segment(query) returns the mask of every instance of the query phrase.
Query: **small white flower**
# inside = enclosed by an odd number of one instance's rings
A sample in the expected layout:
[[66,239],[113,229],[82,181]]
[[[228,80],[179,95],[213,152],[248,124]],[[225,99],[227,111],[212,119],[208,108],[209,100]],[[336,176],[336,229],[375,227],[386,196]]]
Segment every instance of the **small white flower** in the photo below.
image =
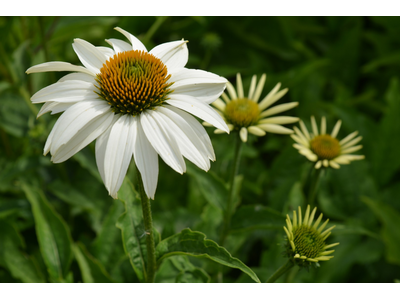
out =
[[188,58],[187,42],[183,40],[165,43],[157,46],[148,52],[145,46],[135,37],[117,26],[115,29],[124,35],[131,43],[116,39],[106,40],[113,48],[97,47],[81,39],[75,39],[72,45],[83,66],[77,66],[64,62],[48,62],[28,68],[27,73],[55,71],[70,71],[74,72],[63,77],[57,82],[37,92],[30,100],[34,103],[44,103],[37,117],[49,112],[55,113],[64,112],[57,121],[47,139],[44,150],[44,156],[50,151],[53,163],[61,163],[69,158],[96,139],[96,162],[103,181],[110,195],[115,199],[125,176],[132,157],[142,177],[146,194],[154,200],[158,177],[158,154],[172,169],[181,174],[186,171],[184,156],[206,172],[210,167],[210,160],[215,160],[215,154],[210,140],[204,128],[191,114],[213,125],[219,129],[230,132],[222,118],[208,105],[219,97],[225,88],[226,79],[209,72],[185,68]]
[[[272,116],[296,107],[299,102],[294,102],[282,104],[269,108],[272,105],[285,95],[289,89],[278,90],[282,84],[278,83],[258,104],[267,76],[263,74],[257,85],[257,77],[255,74],[252,78],[249,92],[247,97],[245,97],[240,72],[237,75],[237,87],[236,91],[231,82],[227,82],[227,88],[230,98],[224,93],[221,95],[223,100],[219,99],[212,103],[219,111],[221,115],[227,123],[230,130],[239,130],[242,142],[247,142],[248,133],[258,136],[263,136],[267,132],[281,134],[290,134],[294,131],[280,125],[297,122],[300,119],[296,117],[285,116],[271,117]],[[215,133],[219,134],[225,132],[216,128]],[[207,122],[202,125],[209,126],[213,126]]]
[[340,168],[340,164],[348,164],[354,160],[361,160],[366,157],[363,155],[358,155],[350,154],[361,149],[363,145],[355,145],[363,138],[360,136],[356,137],[358,134],[357,130],[340,141],[336,139],[338,133],[341,125],[341,120],[337,121],[331,134],[326,134],[326,121],[325,117],[322,117],[320,130],[319,131],[314,116],[311,117],[312,129],[313,130],[310,134],[302,120],[300,120],[300,128],[294,127],[295,134],[290,136],[297,142],[293,146],[303,155],[312,162],[316,162],[315,167],[317,169],[324,167]]

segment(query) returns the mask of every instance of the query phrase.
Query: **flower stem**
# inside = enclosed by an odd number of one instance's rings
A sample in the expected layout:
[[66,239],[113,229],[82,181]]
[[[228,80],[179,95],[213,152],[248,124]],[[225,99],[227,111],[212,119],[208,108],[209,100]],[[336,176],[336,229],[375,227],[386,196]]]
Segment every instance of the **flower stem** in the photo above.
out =
[[242,146],[242,142],[240,138],[239,131],[237,131],[235,137],[235,143],[233,163],[232,171],[229,183],[229,192],[227,200],[226,210],[224,216],[223,230],[222,230],[220,238],[220,244],[222,247],[228,234],[229,230],[233,207],[233,202],[235,187],[235,178],[238,172],[239,165],[240,161],[240,157]]
[[293,262],[289,259],[286,263],[275,272],[266,282],[267,283],[273,283],[281,276],[289,270],[294,266]]
[[320,179],[324,173],[322,168],[321,168],[314,170],[310,177],[310,186],[308,195],[307,199],[307,203],[311,206],[313,205],[315,197],[317,192]]
[[139,170],[137,170],[138,181],[140,197],[141,197],[142,208],[144,225],[146,234],[146,238],[147,258],[146,282],[153,283],[155,278],[156,267],[155,246],[153,232],[152,217],[150,200],[147,196],[144,190],[143,182]]

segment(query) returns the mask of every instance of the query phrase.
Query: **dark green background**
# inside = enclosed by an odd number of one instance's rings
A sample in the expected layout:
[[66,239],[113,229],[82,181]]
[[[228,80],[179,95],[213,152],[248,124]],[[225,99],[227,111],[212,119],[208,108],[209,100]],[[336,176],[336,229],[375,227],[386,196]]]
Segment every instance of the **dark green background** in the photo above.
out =
[[[43,157],[43,147],[57,116],[46,115],[36,120],[39,105],[32,105],[29,99],[36,91],[54,82],[64,74],[56,72],[26,75],[25,70],[33,65],[48,61],[64,61],[80,65],[71,45],[74,38],[82,38],[97,46],[108,46],[104,38],[125,38],[112,28],[119,26],[141,39],[149,49],[158,44],[183,38],[188,40],[189,56],[188,68],[203,69],[224,76],[234,84],[236,72],[240,72],[247,92],[252,74],[268,74],[263,96],[278,82],[290,90],[279,103],[299,101],[298,107],[283,114],[300,117],[309,125],[310,115],[327,117],[329,132],[339,118],[344,121],[338,137],[342,138],[357,129],[364,138],[361,143],[364,147],[359,153],[367,156],[364,161],[356,161],[337,170],[329,170],[323,179],[317,199],[318,209],[337,226],[328,242],[340,242],[331,261],[322,262],[320,269],[302,270],[294,276],[294,282],[393,282],[400,277],[400,172],[399,138],[400,134],[400,17],[97,17],[0,17],[0,282],[50,281],[54,276],[45,268],[46,255],[40,250],[36,233],[41,224],[35,223],[32,211],[37,197],[41,198],[44,217],[57,217],[58,230],[66,236],[63,240],[73,244],[73,252],[65,254],[66,281],[85,281],[77,262],[80,252],[90,264],[96,281],[132,282],[137,280],[122,247],[120,230],[115,227],[116,220],[123,211],[123,204],[109,197],[97,171],[94,155],[94,143],[62,164],[52,164],[49,156]],[[302,184],[311,164],[292,147],[293,142],[289,136],[268,134],[261,138],[250,137],[243,151],[239,173],[244,176],[241,192],[241,203],[232,221],[233,231],[226,244],[228,251],[252,268],[263,282],[286,260],[282,256],[284,237],[284,215],[303,203]],[[215,135],[209,129],[217,158],[209,173],[199,172],[193,165],[183,177],[161,162],[156,197],[152,204],[154,222],[162,239],[187,228],[204,232],[208,238],[217,240],[221,217],[221,211],[215,201],[203,188],[228,179],[233,151],[233,136]],[[193,269],[183,271],[181,263],[189,265],[186,258],[166,260],[157,276],[158,282],[217,281],[219,266],[204,259],[190,258]],[[224,282],[251,282],[250,278],[235,269],[224,268]],[[134,181],[135,170],[131,167],[127,175]],[[274,219],[272,215],[266,207],[278,212]]]

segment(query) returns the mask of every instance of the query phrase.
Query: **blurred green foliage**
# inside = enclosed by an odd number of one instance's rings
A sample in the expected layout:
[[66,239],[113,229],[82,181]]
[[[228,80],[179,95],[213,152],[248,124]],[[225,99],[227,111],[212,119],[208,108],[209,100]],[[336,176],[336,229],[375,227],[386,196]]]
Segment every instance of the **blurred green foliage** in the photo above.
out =
[[[105,38],[124,38],[112,28],[118,26],[139,37],[149,49],[160,43],[183,38],[189,41],[189,61],[186,67],[204,69],[225,77],[234,83],[236,73],[241,72],[246,91],[252,75],[268,74],[263,96],[279,81],[290,91],[280,102],[298,101],[300,105],[289,114],[299,116],[308,124],[310,115],[327,116],[329,132],[338,118],[343,121],[339,139],[356,130],[364,137],[362,153],[367,158],[335,170],[329,170],[322,180],[317,199],[318,209],[337,226],[330,238],[330,243],[340,242],[332,260],[322,263],[320,268],[308,271],[294,269],[279,280],[299,282],[394,282],[400,275],[400,159],[398,152],[400,133],[400,58],[400,17],[0,17],[0,151],[0,282],[139,282],[138,274],[131,266],[132,256],[124,252],[124,214],[126,203],[109,197],[98,173],[92,144],[62,164],[53,164],[42,153],[46,139],[57,118],[48,114],[36,120],[40,106],[30,103],[30,96],[42,88],[55,82],[64,73],[25,74],[25,70],[33,65],[49,61],[64,61],[80,65],[71,45],[74,38],[82,38],[97,46],[106,46]],[[238,181],[240,185],[236,199],[237,210],[232,219],[231,232],[225,244],[227,250],[253,270],[263,282],[286,261],[281,254],[283,250],[285,215],[304,203],[303,184],[311,164],[294,149],[289,136],[269,134],[261,138],[250,137],[243,149]],[[230,170],[233,153],[233,136],[215,135],[209,130],[217,158],[207,174],[188,164],[188,174],[180,175],[161,162],[156,197],[152,204],[154,226],[163,240],[187,228],[202,232],[210,239],[217,241],[221,227],[224,204],[222,200]],[[173,256],[163,260],[156,278],[160,282],[216,282],[218,273],[223,273],[224,282],[252,282],[251,278],[237,269],[226,268],[204,258],[185,256]],[[132,165],[127,177],[135,181],[135,171]],[[134,228],[137,235],[145,230],[139,226]]]

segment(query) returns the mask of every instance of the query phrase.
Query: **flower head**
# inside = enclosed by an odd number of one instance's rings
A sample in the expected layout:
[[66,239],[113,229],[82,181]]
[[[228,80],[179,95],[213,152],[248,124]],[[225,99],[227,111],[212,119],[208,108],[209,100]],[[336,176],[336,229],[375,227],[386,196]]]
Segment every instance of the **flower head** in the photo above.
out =
[[[288,90],[287,88],[279,91],[281,84],[279,83],[259,102],[260,97],[266,80],[266,75],[263,74],[257,85],[257,77],[255,74],[252,78],[249,92],[247,97],[244,96],[244,91],[241,76],[238,72],[237,77],[237,87],[236,91],[231,82],[227,82],[227,88],[230,98],[224,93],[221,95],[223,100],[219,99],[213,103],[227,123],[230,130],[239,130],[242,141],[246,143],[248,133],[258,136],[264,136],[266,132],[282,134],[290,134],[294,131],[280,125],[285,124],[290,124],[298,121],[297,117],[282,116],[274,117],[270,117],[298,106],[298,102],[294,102],[282,104],[269,108],[273,104],[285,95]],[[216,129],[214,133],[224,133],[220,129]],[[211,124],[204,123],[206,126]]]
[[28,68],[27,73],[55,71],[70,71],[74,72],[63,77],[56,83],[42,89],[32,96],[31,101],[35,103],[44,103],[37,117],[51,111],[53,114],[63,112],[53,128],[45,144],[44,155],[50,152],[54,163],[60,163],[68,159],[96,139],[96,160],[99,171],[105,185],[111,196],[115,198],[128,169],[132,156],[141,175],[146,193],[150,198],[154,198],[158,177],[158,155],[175,171],[182,173],[186,171],[184,156],[205,171],[210,168],[210,160],[216,160],[211,142],[205,130],[192,115],[196,116],[223,131],[230,132],[224,120],[208,105],[219,97],[225,88],[226,79],[208,72],[185,68],[188,58],[187,42],[183,40],[161,44],[149,51],[137,38],[117,26],[115,29],[124,35],[130,43],[117,39],[105,40],[113,47],[96,47],[84,40],[75,39],[72,46],[83,66],[78,66],[63,62],[48,62]]
[[322,117],[320,131],[318,129],[314,116],[312,116],[311,120],[313,132],[309,133],[302,120],[300,120],[300,128],[294,127],[295,132],[291,137],[297,142],[293,146],[303,155],[312,162],[316,162],[315,167],[317,169],[324,167],[340,168],[340,164],[348,164],[354,160],[361,160],[366,157],[363,155],[355,155],[350,153],[355,152],[362,148],[362,145],[355,145],[363,138],[360,136],[356,137],[359,132],[355,131],[340,141],[336,138],[341,126],[341,120],[338,121],[334,127],[331,134],[326,134],[326,121],[325,117]]
[[301,266],[309,266],[313,263],[317,263],[320,261],[326,261],[334,257],[332,256],[327,256],[335,251],[333,250],[327,250],[339,244],[340,243],[336,243],[328,245],[324,242],[331,233],[331,230],[336,226],[333,226],[325,230],[324,229],[328,223],[329,219],[324,222],[321,226],[319,226],[322,219],[323,214],[321,213],[317,220],[313,223],[316,210],[316,206],[310,214],[310,206],[308,205],[303,219],[302,217],[301,208],[298,206],[298,217],[295,210],[293,213],[293,224],[288,214],[286,221],[287,227],[283,226],[287,236],[286,253],[288,257],[293,259],[295,263]]

